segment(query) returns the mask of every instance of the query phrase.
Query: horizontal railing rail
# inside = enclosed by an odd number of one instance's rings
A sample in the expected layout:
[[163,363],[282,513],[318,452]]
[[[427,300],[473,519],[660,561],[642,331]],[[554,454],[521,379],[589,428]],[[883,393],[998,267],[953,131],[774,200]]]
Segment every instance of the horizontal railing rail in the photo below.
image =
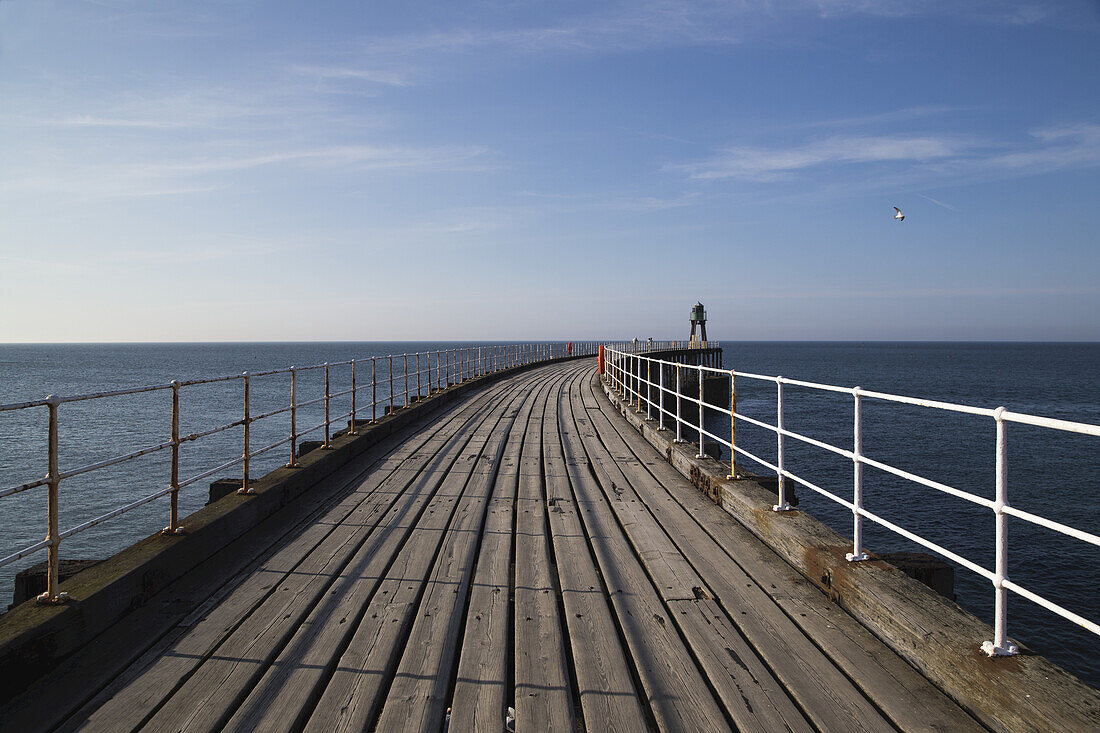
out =
[[[332,425],[348,418],[348,434],[355,435],[360,424],[377,422],[381,403],[387,414],[432,394],[485,375],[520,366],[568,356],[596,355],[597,342],[557,342],[463,347],[449,349],[385,355],[236,374],[172,381],[167,383],[68,396],[51,395],[43,399],[0,404],[0,414],[46,407],[48,414],[46,452],[48,471],[44,478],[0,489],[0,499],[47,486],[47,537],[0,559],[0,568],[47,549],[47,590],[37,598],[40,603],[55,603],[65,598],[58,590],[61,541],[166,496],[170,498],[165,534],[179,534],[183,529],[179,521],[179,494],[182,489],[234,466],[243,466],[239,494],[253,494],[252,460],[289,443],[288,469],[298,467],[298,442],[303,437],[323,430],[322,449],[331,449]],[[168,440],[62,472],[60,468],[59,414],[62,405],[164,391],[171,393],[171,432]],[[60,482],[164,451],[170,451],[169,485],[63,530],[60,525]],[[241,419],[181,435],[181,393],[193,388],[235,382],[242,384]],[[185,478],[180,477],[181,447],[236,428],[242,428],[241,455]],[[288,404],[253,416],[251,388],[254,379],[289,376]],[[251,446],[253,424],[288,414],[288,434],[256,450]],[[323,393],[300,401],[297,384],[302,373],[322,373]],[[323,404],[324,420],[301,431],[297,424],[299,409]],[[345,369],[348,384],[333,390],[332,371]],[[370,390],[369,419],[358,397]],[[331,412],[335,400],[347,405],[347,411],[335,416]],[[356,371],[370,363],[369,385]],[[380,403],[378,392],[379,383],[386,385],[387,393]]]
[[[865,518],[954,562],[991,582],[994,589],[994,639],[983,642],[982,649],[991,656],[1017,654],[1017,647],[1007,639],[1007,591],[1013,592],[1099,636],[1100,625],[1008,579],[1008,516],[1099,547],[1100,536],[1017,508],[1009,504],[1007,474],[1009,457],[1005,439],[1006,423],[1016,423],[1100,438],[1100,425],[1029,415],[998,408],[983,408],[893,394],[719,368],[647,356],[630,344],[604,347],[604,379],[626,404],[651,417],[657,410],[660,430],[665,428],[665,417],[675,420],[676,442],[683,442],[683,425],[698,433],[698,458],[704,458],[703,445],[708,438],[730,449],[730,480],[738,476],[738,455],[749,459],[777,475],[778,503],[772,508],[779,513],[790,509],[787,481],[792,481],[848,509],[853,514],[852,551],[845,556],[853,563],[869,558],[862,544]],[[863,454],[863,402],[868,400],[911,405],[992,419],[995,439],[994,497],[993,501],[871,458]],[[864,508],[863,466],[868,466],[993,511],[995,568],[987,568]],[[852,396],[853,448],[847,449],[786,429],[783,422],[785,385]],[[853,488],[850,500],[823,488],[806,477],[795,475],[785,465],[785,438],[813,446],[853,461]],[[737,378],[776,384],[776,422],[772,424],[737,412]],[[776,462],[755,455],[737,443],[737,420],[773,432],[776,437]],[[708,404],[704,398],[705,378],[728,378],[730,386],[729,407]],[[705,410],[729,412],[730,439],[713,434],[705,428]],[[698,397],[683,393],[683,375],[692,371],[698,382]],[[683,402],[698,404],[698,424],[692,426],[681,412]],[[675,410],[665,409],[665,394],[674,395]],[[665,385],[665,373],[675,374],[675,385]]]

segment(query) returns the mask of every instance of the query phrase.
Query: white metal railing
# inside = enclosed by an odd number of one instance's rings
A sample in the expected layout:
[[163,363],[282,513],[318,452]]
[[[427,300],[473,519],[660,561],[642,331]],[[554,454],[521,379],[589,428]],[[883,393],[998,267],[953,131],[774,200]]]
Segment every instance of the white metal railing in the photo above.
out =
[[[863,521],[867,519],[950,560],[990,581],[994,587],[994,640],[982,643],[983,650],[991,656],[1017,654],[1017,646],[1007,640],[1007,591],[1011,591],[1099,636],[1100,624],[1071,611],[1015,583],[1008,579],[1008,535],[1007,520],[1010,516],[1095,546],[1100,546],[1100,536],[1012,507],[1008,499],[1005,424],[1011,422],[1100,438],[1100,426],[1011,412],[1002,407],[989,409],[865,390],[737,371],[644,356],[629,349],[607,348],[603,349],[603,377],[625,403],[652,418],[652,409],[657,409],[662,430],[666,416],[675,420],[676,440],[682,443],[682,425],[698,431],[699,458],[703,458],[703,439],[708,438],[730,448],[730,479],[738,475],[737,463],[739,454],[775,473],[778,483],[778,502],[772,509],[778,512],[789,510],[787,480],[793,481],[849,509],[853,515],[853,549],[845,557],[853,562],[869,558],[863,547]],[[862,405],[870,399],[992,418],[996,440],[995,499],[990,500],[867,457],[862,450]],[[866,465],[993,511],[995,535],[995,567],[991,570],[863,508],[863,470]],[[783,428],[783,392],[786,385],[853,396],[853,446],[851,451]],[[784,438],[803,442],[853,461],[853,493],[850,501],[786,469],[784,462]],[[775,425],[736,412],[736,383],[737,377],[776,384],[776,421]],[[736,440],[736,420],[741,420],[776,434],[776,459],[773,463],[744,449]],[[730,407],[706,404],[703,387],[706,376],[730,379]],[[728,412],[731,426],[729,441],[706,430],[704,423],[706,409]],[[682,372],[693,372],[699,383],[698,397],[687,395],[682,391]],[[698,403],[698,426],[688,424],[681,413],[681,402]],[[665,394],[677,395],[675,413],[665,409]],[[671,389],[664,384],[665,372],[675,373],[675,387]],[[655,382],[652,377],[654,370],[659,374]]]
[[[323,449],[331,448],[333,422],[349,419],[348,434],[356,435],[359,424],[378,421],[378,383],[388,383],[388,394],[383,405],[387,414],[416,400],[477,377],[523,365],[564,357],[596,354],[595,342],[569,342],[496,345],[380,356],[217,377],[188,380],[65,397],[53,395],[37,400],[0,405],[0,413],[46,408],[48,415],[47,455],[48,471],[44,478],[0,489],[0,499],[23,493],[42,486],[47,486],[47,530],[45,539],[0,559],[0,568],[44,549],[48,551],[46,592],[37,598],[40,603],[56,603],[66,596],[58,593],[60,541],[168,495],[170,499],[169,522],[162,532],[179,535],[178,491],[239,463],[244,468],[239,494],[255,494],[250,473],[252,459],[289,443],[289,469],[298,467],[298,440],[304,436],[323,429]],[[59,409],[66,404],[152,392],[171,392],[171,431],[169,439],[122,455],[65,471],[59,470]],[[61,481],[163,451],[170,451],[169,486],[62,531],[59,526],[59,486]],[[187,435],[180,435],[181,390],[234,381],[242,382],[242,416],[239,420]],[[238,427],[242,427],[242,452],[240,456],[181,480],[179,473],[181,449],[184,445]],[[258,415],[252,415],[251,381],[278,375],[289,375],[289,405]],[[289,434],[275,442],[254,450],[251,444],[251,426],[259,421],[289,413]],[[298,377],[314,373],[323,373],[323,395],[312,400],[298,401]],[[368,388],[358,380],[357,367],[370,363],[370,420],[359,409],[358,394]],[[297,429],[298,410],[323,403],[324,421],[303,430]],[[331,374],[335,368],[347,368],[349,388],[333,392]],[[332,401],[347,397],[351,410],[339,415],[331,415]]]

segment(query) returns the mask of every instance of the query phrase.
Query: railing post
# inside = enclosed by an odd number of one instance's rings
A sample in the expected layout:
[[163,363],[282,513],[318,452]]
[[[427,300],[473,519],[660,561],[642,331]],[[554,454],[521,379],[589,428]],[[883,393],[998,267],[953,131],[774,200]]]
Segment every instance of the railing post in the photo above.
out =
[[176,379],[170,382],[172,390],[171,441],[170,496],[170,519],[169,524],[162,532],[166,534],[177,534],[183,530],[178,523],[179,462],[179,450],[180,446],[179,433],[179,383]]
[[242,485],[237,494],[254,494],[255,490],[250,485],[250,426],[251,422],[250,413],[250,376],[248,372],[242,372],[244,398],[243,421],[243,472]]
[[681,364],[677,361],[676,368],[676,437],[674,440],[675,443],[682,443],[686,442],[682,437],[682,396],[681,373]]
[[737,469],[736,446],[736,398],[735,375],[734,370],[730,370],[730,449],[731,453],[730,458],[730,473],[727,478],[731,480],[736,479],[738,474]]
[[296,367],[290,366],[290,462],[285,467],[290,468],[294,468],[298,467],[297,456],[297,446],[296,413],[297,408],[296,399]]
[[777,387],[777,468],[778,494],[778,504],[773,505],[773,511],[787,511],[792,508],[787,499],[786,490],[786,479],[784,475],[784,469],[783,410],[783,378],[779,375],[776,379]]
[[1019,654],[1018,646],[1007,640],[1007,590],[1002,583],[1007,580],[1008,554],[1008,534],[1007,517],[1004,513],[1004,508],[1008,503],[1006,440],[1003,416],[1005,409],[1002,405],[993,412],[996,423],[996,495],[993,507],[996,522],[995,527],[996,554],[994,586],[995,590],[994,637],[993,641],[984,641],[981,649],[990,656],[1009,656]]
[[330,387],[330,372],[328,362],[324,362],[324,420],[325,424],[324,441],[321,449],[331,449],[330,440],[330,400],[331,396]]
[[351,411],[349,429],[349,435],[357,435],[356,426],[356,396],[357,392],[356,381],[356,359],[351,360]]
[[862,500],[863,496],[862,444],[861,388],[857,386],[852,391],[854,399],[853,440],[853,487],[854,493],[853,500],[854,508],[853,551],[846,554],[846,559],[851,562],[861,561],[869,559],[869,555],[863,551],[862,545],[863,535],[863,518],[859,511],[863,508]]
[[407,353],[403,355],[404,381],[404,406],[408,408],[409,402],[409,385],[408,362],[408,356]]
[[652,383],[652,360],[647,357],[646,362],[647,367],[646,390],[646,420],[651,422],[652,418]]
[[659,430],[664,430],[664,405],[665,401],[664,378],[664,364],[662,363],[659,367],[659,421]]
[[703,459],[707,457],[704,448],[704,373],[701,363],[698,367],[698,377],[699,383],[698,387],[699,403],[698,443],[698,452],[696,456],[697,459]]
[[376,363],[377,357],[372,356],[372,417],[371,422],[374,423],[377,421],[376,409],[377,405],[377,384]]
[[420,353],[416,352],[416,358],[417,396],[418,400],[422,397],[421,376],[421,364]]
[[59,453],[58,409],[61,401],[54,395],[49,395],[46,400],[49,415],[48,430],[48,462],[47,483],[48,489],[47,512],[47,534],[45,539],[48,543],[47,576],[47,588],[45,592],[36,597],[36,601],[41,604],[54,604],[64,601],[68,594],[58,593],[59,579],[59,548],[61,539],[59,529],[59,490],[60,476],[58,451]]
[[392,354],[388,356],[389,374],[388,372],[389,387],[389,412],[391,415],[394,411],[394,404],[393,371],[393,357]]

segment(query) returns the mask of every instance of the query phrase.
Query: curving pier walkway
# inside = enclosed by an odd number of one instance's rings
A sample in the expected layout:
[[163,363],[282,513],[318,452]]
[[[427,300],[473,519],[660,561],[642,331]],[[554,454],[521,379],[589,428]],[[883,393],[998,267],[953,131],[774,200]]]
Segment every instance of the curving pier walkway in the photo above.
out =
[[210,595],[208,602],[160,638],[148,639],[136,625],[128,638],[148,648],[117,677],[97,680],[92,698],[52,699],[53,718],[61,730],[387,730],[441,730],[450,707],[450,731],[501,731],[506,707],[515,707],[518,731],[759,730],[981,730],[973,719],[675,472],[611,407],[595,382],[593,360],[544,366],[486,386],[429,423],[380,444],[344,478],[348,487],[289,531],[269,534],[266,546],[254,543],[256,559]]

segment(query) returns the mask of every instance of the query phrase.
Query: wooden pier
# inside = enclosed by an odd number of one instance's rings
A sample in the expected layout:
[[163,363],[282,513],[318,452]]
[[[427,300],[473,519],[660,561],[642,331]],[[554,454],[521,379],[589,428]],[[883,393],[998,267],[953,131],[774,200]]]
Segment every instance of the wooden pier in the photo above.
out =
[[[984,730],[982,725],[690,483],[639,436],[602,392],[592,359],[542,366],[475,387],[466,398],[383,439],[328,480],[339,485],[326,499],[305,499],[240,538],[202,567],[176,580],[150,603],[127,616],[0,711],[0,728],[7,730],[205,731],[209,730],[408,731],[503,731],[507,709],[514,708],[516,731],[780,731]],[[172,617],[173,603],[188,612]]]

